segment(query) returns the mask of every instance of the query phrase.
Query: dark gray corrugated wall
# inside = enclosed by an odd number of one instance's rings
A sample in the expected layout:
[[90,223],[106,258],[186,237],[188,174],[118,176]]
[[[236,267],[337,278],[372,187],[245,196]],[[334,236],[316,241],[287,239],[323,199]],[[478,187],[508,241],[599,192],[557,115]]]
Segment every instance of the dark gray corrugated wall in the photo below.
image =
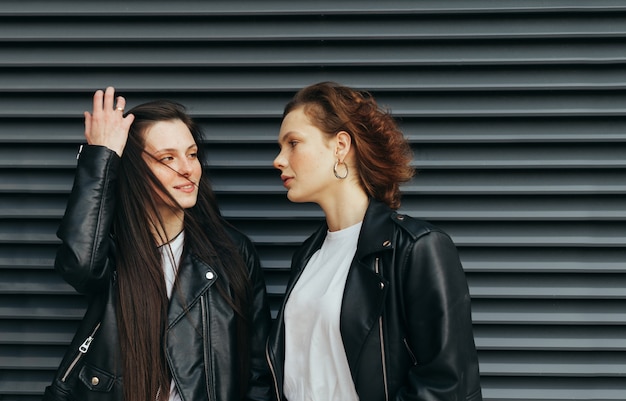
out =
[[322,213],[310,205],[291,205],[286,199],[277,173],[271,167],[282,106],[298,88],[327,78],[370,91],[399,118],[415,149],[415,165],[422,171],[405,189],[403,211],[429,220],[449,231],[459,248],[471,288],[476,339],[479,351],[485,400],[620,400],[626,398],[626,214],[624,205],[626,161],[626,2],[617,0],[455,1],[335,1],[90,2],[57,0],[48,2],[6,1],[0,2],[0,400],[37,400],[53,373],[84,309],[83,300],[52,271],[56,240],[55,233],[71,185],[77,147],[83,141],[81,112],[89,109],[92,91],[114,84],[131,105],[161,96],[184,102],[207,131],[212,178],[225,215],[254,240],[261,254],[275,311],[282,297],[292,251],[317,225]]

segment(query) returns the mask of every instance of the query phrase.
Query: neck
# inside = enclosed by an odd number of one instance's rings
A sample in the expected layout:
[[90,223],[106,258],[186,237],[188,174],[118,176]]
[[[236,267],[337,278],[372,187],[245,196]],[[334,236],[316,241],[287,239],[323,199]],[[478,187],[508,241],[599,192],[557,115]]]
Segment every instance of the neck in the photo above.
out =
[[184,212],[181,211],[180,213],[162,213],[162,225],[153,229],[153,234],[155,238],[156,242],[159,246],[164,244],[168,242],[178,235],[183,229]]
[[321,206],[325,214],[327,224],[330,231],[336,231],[341,230],[363,221],[369,203],[369,199],[366,193],[360,187],[341,192],[331,199],[326,202]]

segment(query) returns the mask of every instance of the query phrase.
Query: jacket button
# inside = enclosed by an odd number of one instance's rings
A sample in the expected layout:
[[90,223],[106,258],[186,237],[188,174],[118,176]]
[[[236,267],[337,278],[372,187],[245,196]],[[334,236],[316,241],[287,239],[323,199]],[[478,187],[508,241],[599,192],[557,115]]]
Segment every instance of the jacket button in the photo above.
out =
[[385,284],[381,282],[380,284],[380,288],[381,290],[384,289],[385,285]]
[[403,215],[397,215],[396,218],[401,221],[404,220],[405,216]]
[[93,386],[97,386],[99,383],[99,378],[94,376],[94,377],[91,378],[91,383]]
[[385,241],[384,241],[382,245],[383,247],[387,247],[391,246],[391,241],[387,240]]
[[214,273],[210,271],[208,271],[207,273],[206,271],[205,278],[208,280],[210,280],[214,278]]

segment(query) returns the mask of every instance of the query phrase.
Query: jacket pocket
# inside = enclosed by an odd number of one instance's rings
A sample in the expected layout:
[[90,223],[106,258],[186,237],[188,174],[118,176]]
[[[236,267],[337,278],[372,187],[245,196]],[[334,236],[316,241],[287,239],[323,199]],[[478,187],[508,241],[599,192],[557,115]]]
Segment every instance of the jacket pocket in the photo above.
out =
[[480,386],[478,389],[466,397],[466,401],[481,401],[483,400],[482,396],[482,392]]
[[415,356],[415,355],[410,347],[406,338],[403,338],[403,342],[408,353],[414,366],[418,366],[418,362]]
[[96,399],[103,401],[109,400],[113,401],[119,399],[119,394],[115,394],[114,387],[116,380],[115,376],[102,370],[89,365],[74,368],[78,370],[78,374],[72,375],[64,382],[60,380],[56,380],[49,386],[45,390],[43,401],[87,401]]
[[113,375],[95,367],[88,365],[84,365],[81,369],[79,375],[80,380],[88,390],[98,392],[108,392],[112,390],[115,379]]

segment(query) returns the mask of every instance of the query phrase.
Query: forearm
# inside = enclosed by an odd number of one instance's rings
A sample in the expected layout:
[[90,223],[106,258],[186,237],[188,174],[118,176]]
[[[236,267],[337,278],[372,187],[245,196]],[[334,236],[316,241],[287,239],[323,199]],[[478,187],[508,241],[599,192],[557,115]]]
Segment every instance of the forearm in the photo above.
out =
[[109,262],[110,235],[115,205],[117,172],[120,159],[112,150],[99,146],[85,146],[80,155],[73,186],[64,216],[56,235],[62,240],[55,261],[55,267],[62,275],[67,282],[83,293],[94,289],[103,279],[107,279],[110,273]]

